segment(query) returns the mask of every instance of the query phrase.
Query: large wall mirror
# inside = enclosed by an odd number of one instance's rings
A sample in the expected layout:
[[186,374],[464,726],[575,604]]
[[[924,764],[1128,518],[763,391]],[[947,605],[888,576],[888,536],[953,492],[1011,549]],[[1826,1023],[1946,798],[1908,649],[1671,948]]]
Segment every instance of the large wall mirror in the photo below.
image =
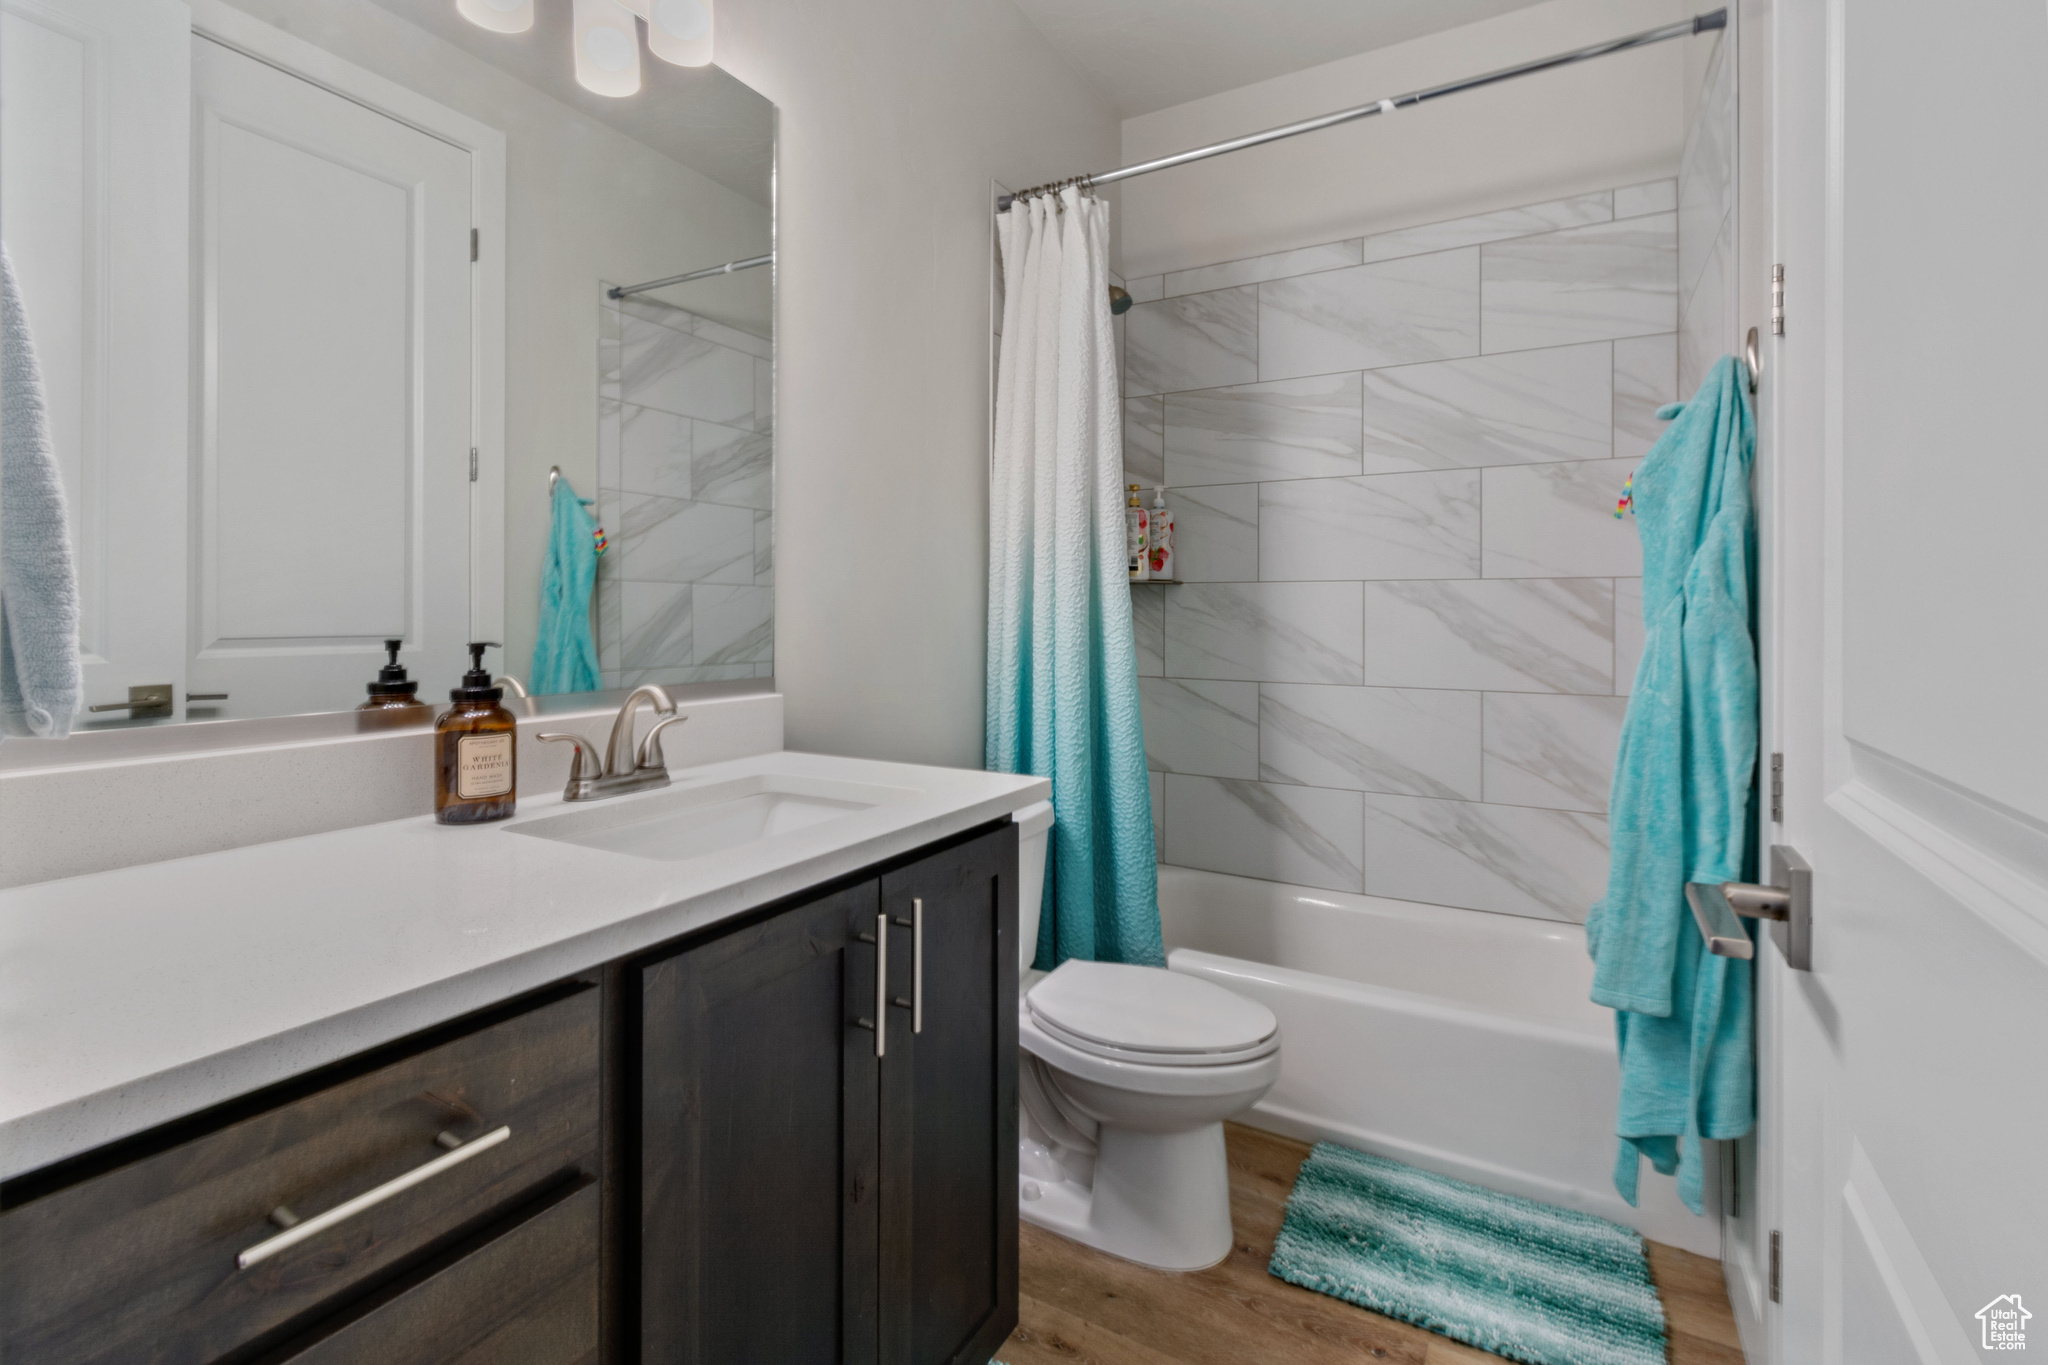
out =
[[[444,706],[473,639],[503,642],[485,660],[493,673],[530,678],[543,621],[557,474],[603,532],[587,613],[601,688],[763,679],[772,675],[774,107],[714,65],[679,65],[704,53],[606,0],[0,0],[0,234],[15,269],[45,384],[80,584],[85,692],[79,730],[344,711],[364,702],[393,638],[421,700]],[[651,0],[657,22],[702,6]]]

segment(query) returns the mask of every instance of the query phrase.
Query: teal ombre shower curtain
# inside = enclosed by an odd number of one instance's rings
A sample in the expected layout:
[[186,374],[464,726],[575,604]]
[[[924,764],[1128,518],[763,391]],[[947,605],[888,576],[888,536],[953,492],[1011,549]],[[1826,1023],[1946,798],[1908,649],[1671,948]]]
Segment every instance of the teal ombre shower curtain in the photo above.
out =
[[1005,288],[991,488],[986,767],[1050,777],[1055,815],[1037,957],[1043,969],[1072,958],[1164,965],[1148,783],[1139,708],[1121,498],[1121,418],[1107,279],[1108,207],[1074,187],[1017,203],[998,219]]

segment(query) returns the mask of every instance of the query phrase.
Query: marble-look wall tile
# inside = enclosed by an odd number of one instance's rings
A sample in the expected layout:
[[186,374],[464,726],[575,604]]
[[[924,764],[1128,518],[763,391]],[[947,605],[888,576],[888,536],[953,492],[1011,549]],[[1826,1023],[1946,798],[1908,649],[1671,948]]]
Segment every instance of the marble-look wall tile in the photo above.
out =
[[1134,303],[1144,303],[1158,301],[1163,295],[1163,276],[1158,274],[1127,280],[1125,284],[1126,289],[1132,296]]
[[1363,260],[1369,262],[1475,245],[1521,236],[1608,221],[1613,216],[1611,195],[1606,190],[1594,193],[1378,234],[1364,238],[1361,243]]
[[755,359],[745,353],[630,317],[623,319],[622,376],[619,397],[629,404],[733,426],[751,426],[755,420]]
[[1727,218],[1734,202],[1734,65],[1727,61],[1723,39],[1716,35],[1701,88],[1690,110],[1677,187],[1680,242],[1677,281],[1682,294],[1690,293],[1696,285],[1721,223]]
[[1237,286],[1360,264],[1361,260],[1359,239],[1295,249],[1188,270],[1167,273],[1164,278],[1164,292],[1170,296]]
[[599,397],[616,400],[620,397],[623,341],[622,317],[615,307],[605,306],[599,309],[600,317],[598,365]]
[[1619,188],[1614,191],[1614,218],[1620,219],[1676,210],[1678,205],[1677,182],[1671,177],[1632,186]]
[[619,410],[619,468],[612,486],[630,492],[682,499],[691,498],[691,424],[688,418],[622,403]]
[[1480,349],[1479,248],[1470,248],[1369,264],[1259,285],[1258,379],[1269,380],[1475,355]]
[[[668,687],[698,683],[744,680],[765,675],[757,672],[757,666],[750,664],[702,666],[686,665],[621,670],[615,678],[607,677],[606,686],[627,689],[650,684]],[[674,737],[664,736],[665,742]]]
[[1297,480],[1262,485],[1260,493],[1260,578],[1266,581],[1478,577],[1481,565],[1481,470],[1447,470],[1338,479]]
[[1164,672],[1164,595],[1170,590],[1166,585],[1151,586],[1132,584],[1130,590],[1138,676],[1161,676]]
[[1164,783],[1168,812],[1165,827],[1165,861],[1170,864],[1334,890],[1359,891],[1363,858],[1362,795],[1353,792],[1169,774]]
[[754,516],[749,509],[628,493],[621,496],[621,513],[612,541],[621,559],[620,576],[631,581],[674,583],[698,582],[749,583],[753,580]]
[[1614,454],[1617,459],[1637,460],[1647,453],[1669,424],[1656,418],[1656,410],[1677,397],[1677,335],[1667,334],[1614,341]]
[[1485,695],[1484,728],[1484,795],[1487,802],[1605,813],[1618,741],[1628,699],[1621,697],[1491,693]]
[[1170,677],[1363,684],[1361,583],[1319,583],[1190,584],[1167,588],[1165,674]]
[[757,360],[754,364],[754,402],[753,413],[755,429],[762,432],[773,432],[774,386],[772,360]]
[[1487,245],[1482,248],[1482,328],[1488,353],[1673,331],[1676,324],[1676,214],[1658,214]]
[[1583,813],[1368,794],[1363,797],[1365,811],[1366,893],[1560,921],[1583,922],[1589,909],[1606,892],[1607,828],[1604,819]]
[[1163,399],[1157,396],[1123,400],[1123,452],[1124,482],[1153,487],[1166,483],[1164,435]]
[[1366,473],[1605,458],[1611,451],[1612,363],[1609,343],[1596,343],[1377,370],[1363,375],[1363,466]]
[[1634,466],[1625,459],[1488,468],[1484,472],[1484,573],[1487,578],[1635,577],[1642,573],[1640,540],[1632,516],[1615,517],[1616,503]]
[[1259,686],[1252,682],[1140,678],[1139,685],[1148,768],[1159,771],[1248,779],[1258,777],[1259,715]]
[[612,301],[607,293],[605,297],[606,305],[615,308],[624,316],[661,326],[686,334],[692,334],[698,330],[699,324],[708,322],[685,309],[668,304],[644,294],[627,296]]
[[600,397],[598,401],[597,460],[597,489],[584,490],[586,496],[597,496],[602,490],[617,490],[620,486],[620,457],[622,406],[616,399]]
[[1254,285],[1172,298],[1135,306],[1127,313],[1125,391],[1130,396],[1249,383],[1259,379],[1258,289]]
[[1336,476],[1360,472],[1360,375],[1348,373],[1171,394],[1164,401],[1164,441],[1168,482],[1173,486],[1234,483],[1261,480]]
[[1370,644],[1363,680],[1369,685],[1486,690],[1609,693],[1612,689],[1613,647],[1613,587],[1607,579],[1494,579],[1486,580],[1364,583],[1366,636]]
[[620,668],[628,669],[687,664],[692,663],[692,591],[687,584],[628,582],[621,584],[621,631]]
[[1185,582],[1247,582],[1259,579],[1259,484],[1242,484],[1170,489],[1167,498],[1175,519],[1174,546],[1176,577]]
[[1732,287],[1735,217],[1731,212],[1720,224],[1697,284],[1682,309],[1678,338],[1678,378],[1681,395],[1692,396],[1715,361],[1736,349],[1736,313]]
[[1164,774],[1154,771],[1148,773],[1151,814],[1155,861],[1165,862],[1163,832],[1166,814]]
[[601,671],[617,670],[621,665],[621,639],[623,631],[623,582],[616,574],[617,556],[608,554],[599,558],[596,588],[596,620],[594,624]]
[[701,422],[693,423],[692,479],[695,499],[764,510],[772,505],[772,436]]
[[758,663],[772,659],[773,635],[773,589],[762,586],[724,586],[699,582],[692,587],[693,609],[694,662],[699,665]]
[[1641,578],[1617,579],[1615,587],[1615,694],[1629,696],[1644,647],[1646,632]]
[[754,525],[755,546],[754,569],[754,582],[758,584],[769,584],[773,582],[773,517],[770,511],[756,511]]
[[1481,792],[1481,694],[1473,692],[1280,684],[1267,683],[1259,687],[1259,778],[1274,782],[1444,798],[1479,799]]
[[772,345],[768,340],[745,331],[718,323],[706,318],[697,318],[692,330],[695,335],[764,360],[772,358]]

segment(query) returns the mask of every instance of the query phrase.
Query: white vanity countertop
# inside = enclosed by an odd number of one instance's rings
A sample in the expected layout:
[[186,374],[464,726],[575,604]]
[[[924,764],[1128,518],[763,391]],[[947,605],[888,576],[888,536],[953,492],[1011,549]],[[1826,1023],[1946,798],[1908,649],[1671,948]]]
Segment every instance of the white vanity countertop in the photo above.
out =
[[364,826],[0,891],[0,1178],[12,1177],[634,952],[1006,815],[1050,796],[1046,779],[783,752],[677,771],[670,788],[568,808],[581,811],[663,797],[681,787],[758,774],[783,774],[912,789],[917,795],[682,863],[651,860],[513,832],[517,825],[564,811],[559,795],[523,799],[513,820],[475,827],[443,827],[427,817]]

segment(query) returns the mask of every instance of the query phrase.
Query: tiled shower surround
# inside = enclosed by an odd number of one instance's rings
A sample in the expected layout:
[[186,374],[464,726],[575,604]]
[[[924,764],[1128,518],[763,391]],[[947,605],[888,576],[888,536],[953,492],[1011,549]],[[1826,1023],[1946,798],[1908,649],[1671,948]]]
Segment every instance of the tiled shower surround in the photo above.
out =
[[598,510],[611,547],[599,560],[597,639],[605,687],[765,678],[773,673],[771,345],[764,339],[646,298],[601,304]]
[[1677,368],[1677,185],[1664,180],[1129,282],[1137,304],[1126,317],[1125,481],[1170,488],[1182,584],[1133,587],[1146,738],[1162,861],[1256,878],[1575,922],[1604,891],[1611,762],[1641,641],[1640,552],[1634,525],[1613,515],[1629,471],[1662,430],[1653,410],[1673,397]]

